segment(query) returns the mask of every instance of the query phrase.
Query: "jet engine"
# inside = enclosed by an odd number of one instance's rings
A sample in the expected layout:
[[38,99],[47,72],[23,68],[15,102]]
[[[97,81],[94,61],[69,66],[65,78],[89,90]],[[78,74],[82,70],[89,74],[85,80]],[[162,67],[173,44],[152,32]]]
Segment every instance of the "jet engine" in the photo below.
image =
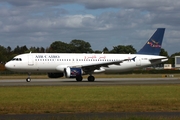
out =
[[64,74],[62,73],[48,73],[48,77],[51,78],[59,78],[64,76]]
[[83,72],[81,68],[72,68],[68,67],[64,69],[65,76],[68,78],[76,78],[78,76],[82,76]]

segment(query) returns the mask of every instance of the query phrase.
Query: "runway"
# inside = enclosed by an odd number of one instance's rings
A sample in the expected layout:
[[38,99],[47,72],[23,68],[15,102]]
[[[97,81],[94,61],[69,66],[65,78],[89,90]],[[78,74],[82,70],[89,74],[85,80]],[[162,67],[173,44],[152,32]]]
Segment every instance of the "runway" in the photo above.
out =
[[[146,118],[153,119],[159,119],[159,118],[163,119],[163,118],[167,120],[175,118],[177,119],[180,118],[180,116],[179,112],[143,112],[127,113],[123,112],[119,113],[112,113],[108,112],[110,113],[73,113],[71,114],[67,113],[49,114],[32,114],[14,115],[0,115],[0,119],[3,120],[12,120],[10,119],[17,120],[26,120],[24,119],[33,120],[48,120],[52,119],[69,120],[73,119],[77,120],[81,119],[82,120],[98,119],[96,120],[113,119],[128,119],[129,117],[129,120],[134,119],[139,117],[139,119],[148,119]],[[168,118],[170,119],[167,119]]]
[[93,82],[89,82],[86,80],[81,81],[83,82],[78,82],[74,79],[32,79],[31,82],[26,82],[26,80],[24,79],[12,79],[0,80],[0,86],[88,86],[105,85],[146,85],[153,84],[180,84],[180,79],[178,78],[98,78]]

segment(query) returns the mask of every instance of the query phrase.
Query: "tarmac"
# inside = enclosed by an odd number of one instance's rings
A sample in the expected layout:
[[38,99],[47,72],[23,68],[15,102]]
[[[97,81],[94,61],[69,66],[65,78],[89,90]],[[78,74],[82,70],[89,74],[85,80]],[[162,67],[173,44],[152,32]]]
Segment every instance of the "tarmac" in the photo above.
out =
[[93,82],[89,82],[86,80],[81,81],[83,82],[78,82],[74,79],[32,79],[31,82],[26,82],[26,80],[24,79],[12,79],[0,80],[0,86],[86,86],[109,85],[146,85],[153,84],[151,85],[164,84],[180,84],[180,78],[98,78]]

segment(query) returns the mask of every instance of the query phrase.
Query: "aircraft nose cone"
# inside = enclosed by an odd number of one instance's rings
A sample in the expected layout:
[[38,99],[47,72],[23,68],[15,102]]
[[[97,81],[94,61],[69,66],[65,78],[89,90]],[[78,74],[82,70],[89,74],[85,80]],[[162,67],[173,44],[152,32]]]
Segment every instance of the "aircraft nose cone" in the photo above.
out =
[[12,67],[10,63],[8,61],[5,65],[6,70],[7,69],[11,69]]

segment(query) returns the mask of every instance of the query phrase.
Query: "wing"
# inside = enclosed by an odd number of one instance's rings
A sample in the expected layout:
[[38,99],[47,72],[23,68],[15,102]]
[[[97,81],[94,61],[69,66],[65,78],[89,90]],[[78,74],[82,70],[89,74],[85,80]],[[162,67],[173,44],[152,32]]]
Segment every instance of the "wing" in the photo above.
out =
[[108,65],[120,65],[121,62],[122,64],[122,62],[131,60],[133,59],[123,59],[123,60],[109,61],[105,61],[101,63],[86,64],[82,65],[74,66],[71,67],[75,67],[82,68],[84,72],[88,74],[88,73],[92,73],[94,70],[98,70],[102,67],[108,67]]

